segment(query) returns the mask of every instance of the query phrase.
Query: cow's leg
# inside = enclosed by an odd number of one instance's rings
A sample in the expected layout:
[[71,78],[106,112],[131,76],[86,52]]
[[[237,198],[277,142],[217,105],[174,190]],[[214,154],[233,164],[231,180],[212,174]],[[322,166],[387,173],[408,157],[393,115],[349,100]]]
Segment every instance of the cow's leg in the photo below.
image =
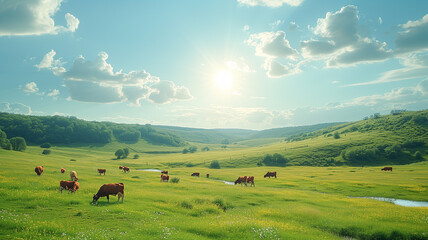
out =
[[107,199],[109,203],[109,195],[107,195]]
[[62,195],[62,192],[63,188],[61,186],[59,190]]

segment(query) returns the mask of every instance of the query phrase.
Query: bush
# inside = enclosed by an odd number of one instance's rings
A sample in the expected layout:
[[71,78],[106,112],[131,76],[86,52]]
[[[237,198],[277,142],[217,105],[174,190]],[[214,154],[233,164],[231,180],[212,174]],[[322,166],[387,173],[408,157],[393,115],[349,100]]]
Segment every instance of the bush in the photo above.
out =
[[334,139],[339,139],[340,138],[340,134],[338,132],[334,132],[333,137],[334,135]]
[[217,160],[213,160],[210,164],[209,168],[214,169],[220,169],[221,168],[219,162]]
[[268,166],[284,166],[289,160],[282,155],[277,153],[276,153],[272,155],[268,154],[263,158],[263,163]]
[[10,142],[12,146],[12,150],[17,151],[24,151],[26,148],[27,147],[25,139],[21,137],[14,137],[10,139]]
[[401,146],[399,144],[395,144],[389,147],[385,148],[385,153],[388,158],[392,158],[393,159],[399,157],[399,156],[402,152]]
[[47,155],[51,153],[51,151],[46,149],[44,150],[43,150],[42,154]]
[[261,160],[257,162],[257,166],[259,167],[263,166],[263,162]]
[[176,177],[173,178],[169,181],[172,183],[179,183],[180,179]]
[[133,158],[136,159],[140,158],[139,157],[138,153],[137,155],[136,153]]
[[210,148],[206,146],[206,147],[201,148],[202,151],[210,151]]
[[342,156],[344,156],[344,159],[349,161],[350,163],[355,164],[360,164],[363,166],[369,163],[376,158],[377,152],[377,148],[373,148],[365,146],[361,146],[352,148],[346,150]]
[[182,150],[183,155],[184,154],[186,154],[190,151],[186,148]]
[[47,142],[42,144],[39,146],[42,148],[51,148],[51,144]]
[[413,148],[422,147],[426,144],[425,143],[422,139],[408,139],[410,140],[406,140],[403,144],[402,143],[403,147],[408,148]]
[[124,157],[124,153],[123,149],[119,149],[115,152],[115,156],[118,158],[116,159],[120,159],[123,155]]
[[192,153],[196,152],[197,151],[197,147],[195,146],[190,146],[189,148],[189,152]]

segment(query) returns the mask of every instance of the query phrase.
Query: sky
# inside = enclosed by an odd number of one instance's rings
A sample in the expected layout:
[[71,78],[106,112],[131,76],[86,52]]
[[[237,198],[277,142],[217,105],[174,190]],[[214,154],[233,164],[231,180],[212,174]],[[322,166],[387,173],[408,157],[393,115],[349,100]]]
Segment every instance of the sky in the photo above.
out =
[[375,113],[387,114],[396,109],[417,110],[428,109],[428,1],[422,0],[359,1],[343,0],[162,0],[129,1],[39,0],[0,0],[0,112],[47,116],[74,116],[84,120],[206,128],[239,128],[256,130],[331,122],[356,121]]

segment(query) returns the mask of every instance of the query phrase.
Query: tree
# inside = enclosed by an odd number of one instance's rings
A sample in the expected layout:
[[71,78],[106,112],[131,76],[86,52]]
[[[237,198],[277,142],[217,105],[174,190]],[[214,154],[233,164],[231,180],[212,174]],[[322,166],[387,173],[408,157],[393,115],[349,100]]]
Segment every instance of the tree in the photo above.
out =
[[124,148],[123,151],[123,158],[127,158],[127,157],[129,154],[129,149],[128,148]]
[[230,144],[230,140],[228,139],[223,139],[221,142],[221,144]]
[[206,147],[201,148],[202,151],[210,151],[210,148],[206,146]]
[[423,157],[421,152],[420,151],[416,151],[414,155],[417,160],[423,160]]
[[7,140],[7,136],[5,132],[3,132],[0,128],[0,148],[6,149],[7,150],[11,150],[11,146],[12,147],[8,139]]
[[185,154],[186,154],[190,151],[186,148],[184,149],[183,149],[182,153]]
[[25,139],[21,137],[14,137],[10,139],[10,142],[12,146],[12,150],[17,151],[24,151],[26,148],[27,147]]
[[335,140],[336,139],[339,139],[340,138],[340,134],[338,132],[334,132],[333,136]]
[[120,159],[124,154],[124,153],[123,149],[119,149],[115,152],[115,156],[118,158],[116,159]]
[[360,147],[355,147],[347,150],[344,154],[345,159],[354,164],[361,164],[362,167],[366,164],[370,163],[370,161],[375,159],[377,154],[377,149],[364,146],[358,146]]
[[189,152],[192,153],[196,152],[197,151],[197,147],[195,146],[190,146],[189,148]]
[[228,147],[226,145],[222,145],[221,148],[226,149]]
[[136,159],[140,158],[139,157],[138,153],[137,155],[136,153],[133,158]]
[[221,168],[219,162],[217,160],[213,160],[210,164],[209,168],[214,169],[220,169]]
[[51,151],[47,149],[43,150],[42,154],[45,155],[47,155],[51,153]]

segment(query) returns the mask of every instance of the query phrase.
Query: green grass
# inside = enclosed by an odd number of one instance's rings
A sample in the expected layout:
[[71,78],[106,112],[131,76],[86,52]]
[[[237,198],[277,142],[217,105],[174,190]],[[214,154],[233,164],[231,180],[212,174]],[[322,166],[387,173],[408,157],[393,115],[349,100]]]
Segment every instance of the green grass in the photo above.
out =
[[[39,147],[30,147],[24,152],[0,150],[0,239],[308,239],[341,239],[345,238],[370,239],[427,239],[428,208],[409,208],[375,200],[350,198],[348,196],[365,196],[388,197],[424,201],[428,200],[428,161],[405,165],[393,165],[393,172],[381,172],[379,167],[312,167],[296,166],[283,168],[279,167],[255,167],[252,161],[263,154],[281,151],[291,157],[312,153],[319,149],[335,148],[334,140],[347,145],[367,139],[354,133],[335,140],[322,137],[291,143],[279,142],[261,147],[247,148],[236,146],[223,150],[214,147],[212,151],[189,154],[151,154],[141,153],[139,159],[114,159],[113,150],[123,146],[117,143],[105,146],[81,147],[53,147],[50,155],[42,155]],[[103,197],[96,204],[91,204],[92,197],[103,183],[122,182],[126,185],[124,203],[116,203],[117,197],[110,197],[110,203]],[[75,194],[59,193],[59,180],[69,180],[69,173],[72,169],[78,173],[80,188]],[[227,185],[218,180],[234,181],[240,175],[255,176],[256,187]],[[155,168],[169,170],[171,178],[177,177],[181,180],[177,184],[160,182],[160,173],[135,170],[144,168]],[[34,173],[34,167],[39,165],[46,167],[43,175],[39,177]],[[208,169],[211,160],[219,160],[222,169]],[[267,171],[278,171],[278,178],[262,178]],[[131,173],[125,174],[118,169],[119,164],[131,167]],[[210,173],[210,178],[190,176],[191,172]],[[98,176],[97,168],[107,168],[106,176]],[[66,174],[59,173],[62,167],[66,168]],[[170,164],[176,164],[177,168],[169,168]],[[195,167],[184,167],[191,162]]]

